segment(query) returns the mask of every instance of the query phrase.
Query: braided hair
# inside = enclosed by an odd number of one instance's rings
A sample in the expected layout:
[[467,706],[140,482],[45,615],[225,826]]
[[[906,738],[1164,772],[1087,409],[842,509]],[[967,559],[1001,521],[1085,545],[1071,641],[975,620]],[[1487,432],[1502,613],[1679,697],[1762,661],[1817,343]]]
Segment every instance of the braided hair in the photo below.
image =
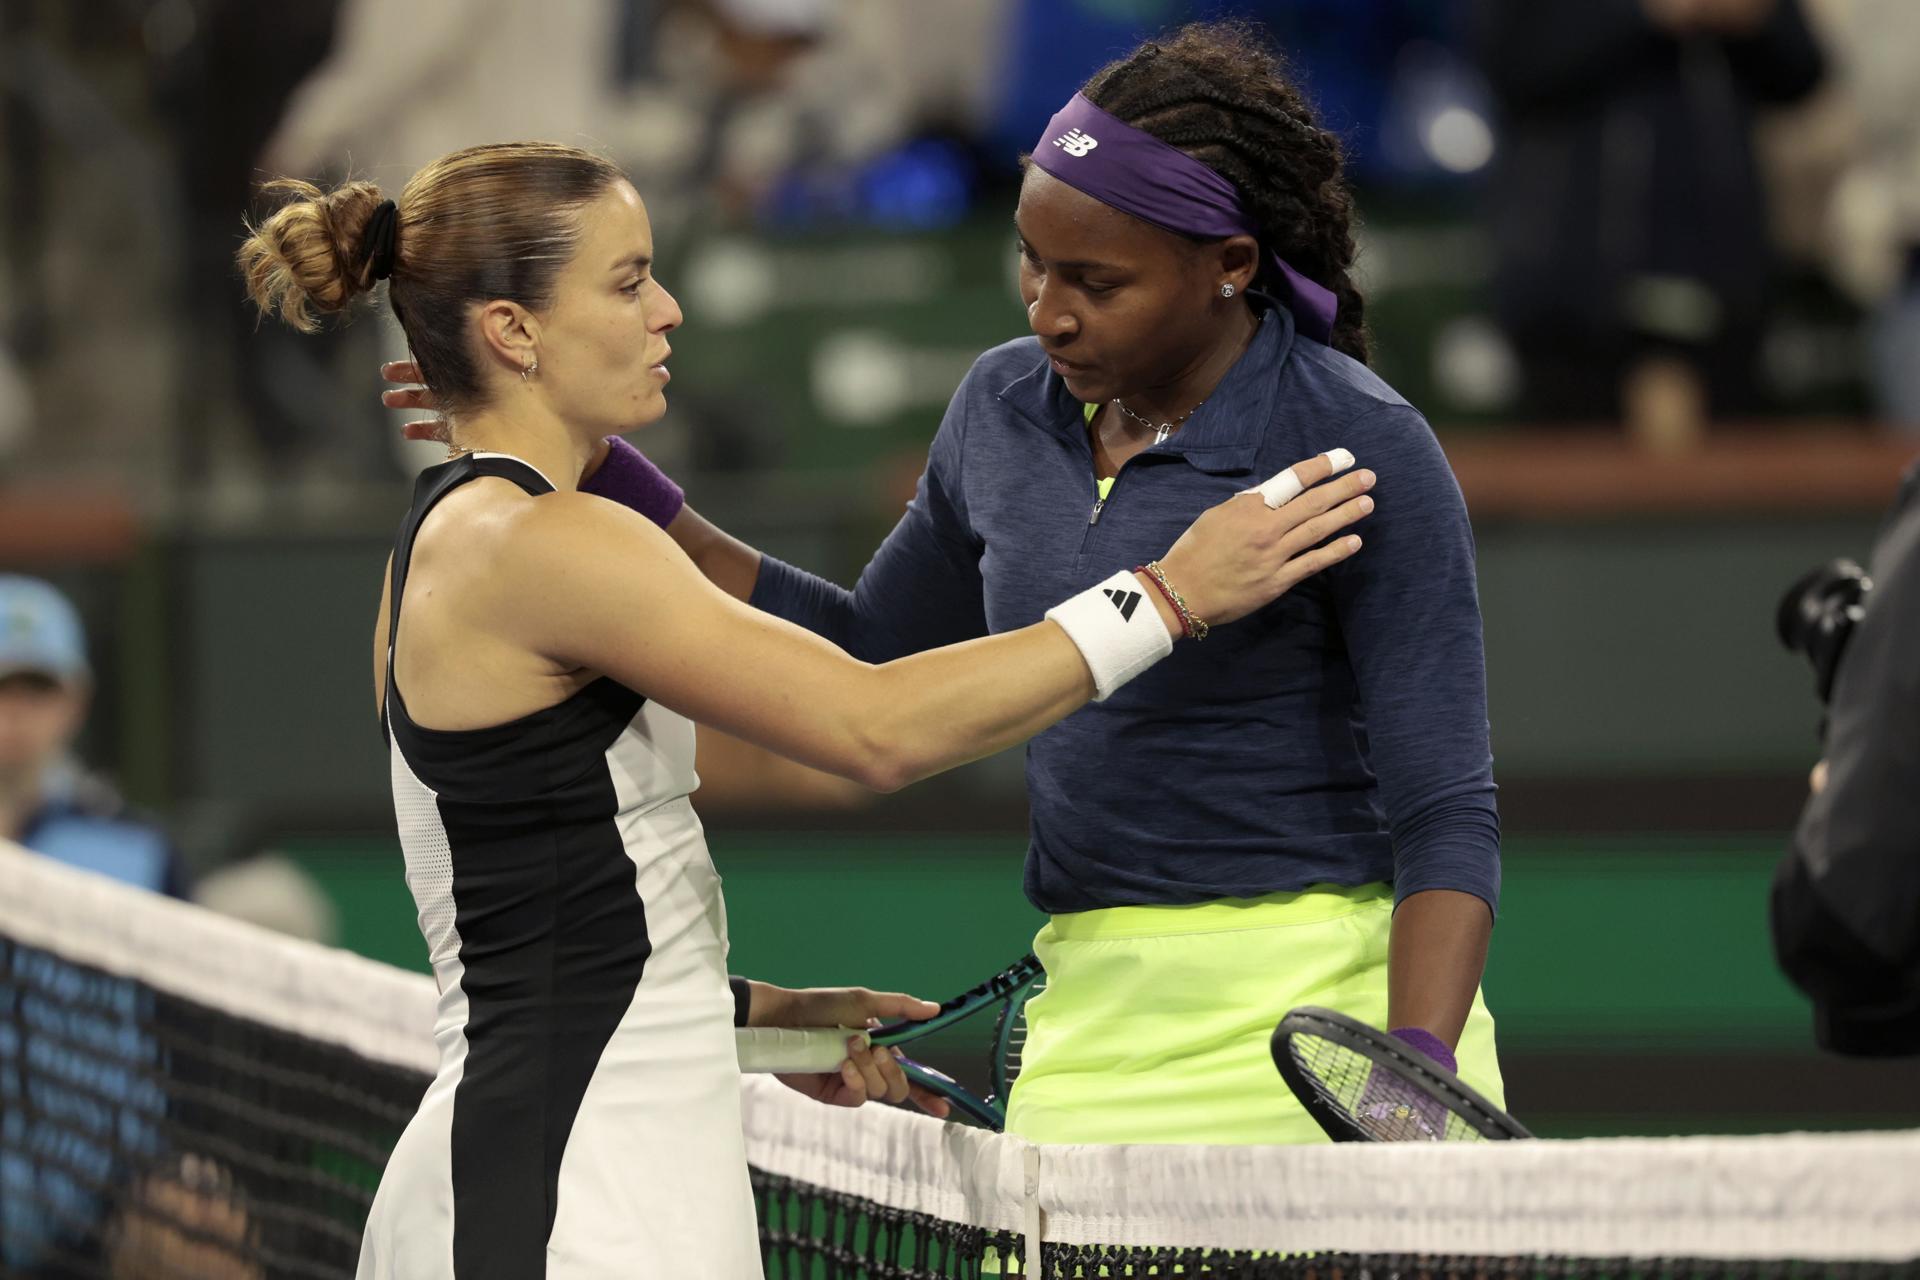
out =
[[1309,278],[1334,291],[1339,310],[1330,345],[1364,364],[1370,360],[1370,337],[1364,323],[1364,298],[1353,281],[1355,203],[1343,176],[1339,138],[1319,126],[1302,93],[1287,79],[1285,63],[1252,26],[1240,22],[1194,23],[1143,45],[1095,74],[1081,92],[1097,106],[1133,126],[1189,154],[1233,182],[1260,227],[1260,241]]

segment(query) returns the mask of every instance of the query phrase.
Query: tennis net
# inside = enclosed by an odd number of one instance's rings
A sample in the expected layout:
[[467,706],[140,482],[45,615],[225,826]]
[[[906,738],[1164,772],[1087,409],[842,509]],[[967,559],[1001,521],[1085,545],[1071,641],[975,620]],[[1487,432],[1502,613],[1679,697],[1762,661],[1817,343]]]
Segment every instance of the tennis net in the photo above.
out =
[[[1035,1256],[1045,1277],[1115,1277],[1862,1276],[1920,1275],[1920,1133],[1293,1148],[1045,1147],[876,1106],[852,1111],[815,1106],[763,1077],[742,1080],[766,1274],[776,1280],[907,1280],[998,1275]],[[264,932],[0,846],[0,1276],[161,1280],[267,1280],[353,1276],[360,1230],[382,1167],[435,1065],[431,979]]]

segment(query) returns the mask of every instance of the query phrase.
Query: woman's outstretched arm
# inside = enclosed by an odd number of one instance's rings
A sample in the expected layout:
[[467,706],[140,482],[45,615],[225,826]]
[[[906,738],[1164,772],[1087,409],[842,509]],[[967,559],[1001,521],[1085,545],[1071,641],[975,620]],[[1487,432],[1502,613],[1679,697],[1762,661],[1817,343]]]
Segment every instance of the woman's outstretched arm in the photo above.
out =
[[[877,665],[860,661],[815,635],[746,605],[713,585],[658,527],[634,513],[588,495],[561,492],[524,505],[489,577],[500,602],[492,620],[512,641],[534,652],[611,677],[683,714],[807,764],[886,790],[1016,744],[1072,712],[1097,692],[1085,640],[1054,620]],[[1307,576],[1352,555],[1358,540],[1333,536],[1365,514],[1371,473],[1362,471],[1315,487],[1278,512],[1244,494],[1204,513],[1163,558],[1164,570],[1201,618],[1222,622],[1244,615]],[[1133,608],[1099,600],[1132,627],[1150,619],[1177,635],[1181,623],[1164,597],[1144,575],[1132,575]],[[1298,466],[1310,483],[1325,479],[1331,467],[1323,456]]]

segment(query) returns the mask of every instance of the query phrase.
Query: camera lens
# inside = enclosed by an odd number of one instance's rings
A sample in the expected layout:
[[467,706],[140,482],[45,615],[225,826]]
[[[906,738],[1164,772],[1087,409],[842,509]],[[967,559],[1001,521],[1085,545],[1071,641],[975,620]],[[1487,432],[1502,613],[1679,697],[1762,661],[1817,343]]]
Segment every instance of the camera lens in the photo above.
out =
[[1862,614],[1873,585],[1862,568],[1850,559],[1841,558],[1815,569],[1796,581],[1781,599],[1776,614],[1776,631],[1785,649],[1806,655],[1815,670],[1817,695],[1824,704],[1829,698],[1834,677],[1844,648]]

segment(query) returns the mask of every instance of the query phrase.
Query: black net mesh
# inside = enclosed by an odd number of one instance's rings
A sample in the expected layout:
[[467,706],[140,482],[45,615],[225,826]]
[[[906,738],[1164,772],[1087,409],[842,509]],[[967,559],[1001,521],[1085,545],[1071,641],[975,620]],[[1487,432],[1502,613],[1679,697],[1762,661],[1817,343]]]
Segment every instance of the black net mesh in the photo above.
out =
[[[1038,1280],[1206,1277],[1215,1280],[1732,1280],[1737,1277],[1773,1280],[1869,1280],[1920,1275],[1920,1269],[1909,1263],[1677,1258],[1609,1258],[1329,1253],[1289,1254],[1197,1248],[1148,1248],[1047,1243],[1042,1246]],[[760,1213],[762,1251],[768,1280],[986,1280],[1023,1274],[1021,1241],[1013,1233],[987,1231],[895,1209],[805,1183],[755,1171],[754,1184]]]
[[[1851,1280],[1916,1275],[1916,1267],[1904,1263],[1791,1261],[1785,1260],[1529,1257],[1330,1253],[1294,1254],[1190,1248],[1141,1248],[1043,1244],[1039,1280],[1206,1277],[1216,1280],[1732,1280],[1735,1276],[1787,1280]],[[761,1242],[768,1280],[981,1280],[1021,1274],[1022,1246],[1014,1233],[986,1231],[899,1210],[794,1180],[755,1172],[754,1185],[761,1218]]]
[[1699,1280],[1743,1277],[1793,1279],[1833,1276],[1834,1280],[1914,1274],[1891,1264],[1845,1264],[1674,1259],[1596,1259],[1324,1253],[1293,1256],[1195,1249],[1127,1249],[1044,1245],[1042,1280],[1089,1280],[1094,1277],[1207,1277],[1217,1280]]
[[1045,1245],[1043,1280],[1080,1280],[1095,1277],[1209,1277],[1215,1280],[1576,1280],[1716,1280],[1746,1277],[1797,1280],[1816,1277],[1857,1278],[1913,1275],[1912,1271],[1890,1264],[1845,1264],[1674,1259],[1529,1258],[1337,1253],[1288,1256],[1197,1249],[1179,1250],[1114,1249]]
[[753,1181],[760,1224],[762,1255],[768,1280],[824,1280],[828,1277],[868,1280],[969,1280],[1002,1274],[993,1261],[1018,1256],[1014,1236],[897,1209],[807,1183],[754,1170]]
[[426,1077],[366,1059],[342,1048],[232,1017],[151,987],[0,937],[0,1264],[8,1275],[220,1280],[352,1276],[362,1224],[389,1152],[423,1092]]
[[[1522,1143],[1457,1149],[1044,1148],[872,1107],[852,1112],[810,1104],[767,1080],[746,1088],[748,1133],[765,1271],[772,1280],[975,1280],[1023,1273],[1025,1212],[1046,1206],[1037,1274],[1055,1280],[1107,1277],[1308,1277],[1321,1280],[1511,1277],[1920,1276],[1915,1262],[1847,1259],[1920,1256],[1920,1135],[1888,1135],[1869,1148],[1841,1139],[1763,1139],[1765,1150],[1711,1143],[1630,1151],[1594,1164],[1587,1144]],[[181,940],[196,920],[175,905],[132,946],[99,950],[70,900],[98,892],[107,909],[84,916],[106,937],[150,904],[61,881],[68,917],[58,930],[25,928],[39,913],[18,907],[21,874],[0,848],[0,1277],[42,1280],[347,1280],[356,1269],[360,1231],[387,1157],[422,1094],[432,1060],[430,983],[299,944],[249,942],[226,930]],[[1058,1240],[1300,1242],[1334,1222],[1348,1251],[1063,1244]],[[220,982],[178,988],[182,964],[271,1002],[253,1017],[218,1008]],[[391,997],[376,1018],[341,989],[371,978]],[[1364,1097],[1367,1072],[1329,1056],[1326,1075]],[[150,939],[168,952],[161,977],[132,979]],[[1428,1156],[1454,1161],[1447,1179],[1401,1176]],[[1441,1239],[1459,1251],[1413,1255],[1396,1246]],[[1544,1175],[1511,1162],[1553,1157]]]

